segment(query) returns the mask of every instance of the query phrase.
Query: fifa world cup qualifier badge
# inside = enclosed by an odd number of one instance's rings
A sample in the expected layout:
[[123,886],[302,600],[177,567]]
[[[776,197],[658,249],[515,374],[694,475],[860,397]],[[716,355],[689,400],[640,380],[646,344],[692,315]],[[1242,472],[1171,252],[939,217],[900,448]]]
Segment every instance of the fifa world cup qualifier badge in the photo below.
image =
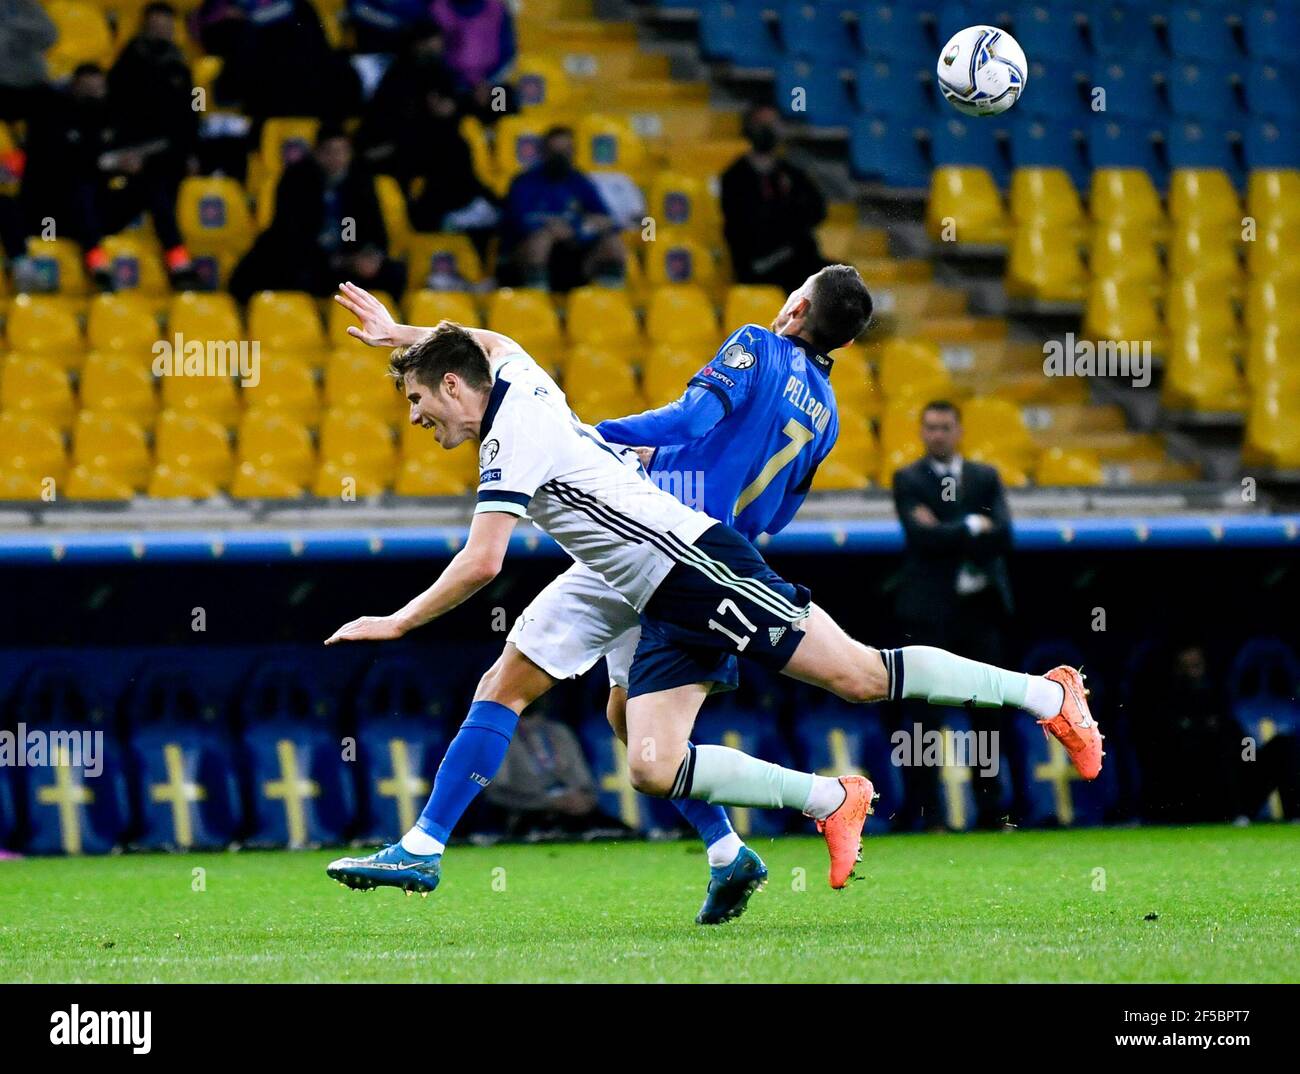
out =
[[724,350],[722,364],[728,368],[739,369],[749,369],[755,364],[756,359],[753,353],[749,351],[740,343],[733,343]]
[[499,453],[499,441],[493,438],[486,441],[481,445],[480,452],[480,468],[487,468]]

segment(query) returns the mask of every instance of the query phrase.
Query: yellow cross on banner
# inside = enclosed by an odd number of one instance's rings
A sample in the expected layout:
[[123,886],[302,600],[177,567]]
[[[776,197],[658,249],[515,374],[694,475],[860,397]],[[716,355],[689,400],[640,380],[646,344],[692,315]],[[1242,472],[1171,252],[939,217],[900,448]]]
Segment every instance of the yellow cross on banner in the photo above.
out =
[[184,755],[181,745],[174,743],[166,743],[163,748],[164,762],[167,774],[166,782],[152,784],[150,788],[151,801],[158,803],[168,802],[171,806],[175,841],[179,847],[188,848],[193,845],[193,828],[190,803],[206,800],[206,789],[197,783],[186,781],[184,777]]
[[1050,781],[1053,786],[1056,815],[1061,826],[1073,825],[1074,815],[1070,781],[1080,778],[1069,759],[1066,751],[1056,739],[1048,739],[1049,763],[1034,765],[1033,778],[1038,781]]
[[264,793],[268,799],[281,799],[285,802],[286,818],[290,846],[295,847],[305,845],[307,828],[304,801],[320,796],[320,787],[316,781],[298,775],[298,765],[295,746],[291,740],[281,739],[276,743],[277,757],[281,774],[281,780],[265,782]]
[[431,790],[428,781],[412,773],[408,745],[404,739],[389,739],[389,749],[392,778],[380,779],[377,785],[380,796],[396,799],[400,831],[407,831],[415,825],[417,803],[422,805]]
[[55,782],[53,786],[39,787],[37,793],[38,803],[57,805],[63,849],[66,854],[80,854],[82,850],[82,841],[78,806],[90,804],[94,799],[94,794],[82,784],[79,774],[72,769],[66,749],[58,748],[54,760]]
[[618,795],[620,816],[624,823],[633,828],[638,827],[638,797],[631,785],[625,745],[620,741],[614,738],[612,751],[615,768],[613,772],[607,773],[601,778],[601,789],[605,791],[615,791]]
[[[1265,717],[1260,720],[1260,738],[1259,747],[1265,745],[1275,736],[1277,728],[1274,719]],[[1283,820],[1283,811],[1279,792],[1275,789],[1269,796],[1267,803],[1269,815],[1274,820]]]
[[965,788],[971,781],[971,770],[963,764],[957,764],[954,733],[951,728],[944,726],[942,730],[943,752],[943,763],[940,770],[940,777],[945,789],[945,801],[948,826],[955,830],[965,830],[968,825],[966,806]]

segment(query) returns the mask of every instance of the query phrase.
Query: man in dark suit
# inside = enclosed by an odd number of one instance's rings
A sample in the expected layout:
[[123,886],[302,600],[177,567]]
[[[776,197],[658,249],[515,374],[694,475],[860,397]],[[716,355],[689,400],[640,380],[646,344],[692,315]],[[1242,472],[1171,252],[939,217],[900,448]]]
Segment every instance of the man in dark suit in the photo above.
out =
[[[905,533],[906,549],[896,608],[908,643],[933,645],[973,659],[998,664],[1003,662],[1004,633],[1013,605],[1005,557],[1011,543],[1011,521],[1002,485],[996,468],[962,458],[960,452],[962,429],[959,409],[948,401],[929,402],[921,414],[921,434],[926,456],[894,473],[893,488],[896,510]],[[909,811],[923,812],[926,827],[941,821],[933,769],[907,769]],[[998,825],[997,780],[976,778],[973,782],[981,827]],[[915,722],[925,723],[924,709],[905,702],[903,727],[910,731]],[[980,713],[978,730],[1002,730],[997,714]]]

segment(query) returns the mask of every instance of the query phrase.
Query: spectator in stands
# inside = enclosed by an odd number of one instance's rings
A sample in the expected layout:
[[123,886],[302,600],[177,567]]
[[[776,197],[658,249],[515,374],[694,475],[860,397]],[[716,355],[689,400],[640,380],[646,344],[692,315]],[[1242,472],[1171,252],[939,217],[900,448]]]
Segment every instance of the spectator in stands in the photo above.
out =
[[469,146],[460,132],[460,115],[450,74],[436,64],[411,80],[411,88],[417,95],[398,110],[371,108],[358,134],[358,150],[373,171],[394,176],[407,194],[409,218],[415,230],[484,233],[495,227],[499,219],[494,194],[477,178]]
[[432,88],[443,89],[449,82],[454,85],[454,78],[444,56],[445,44],[441,28],[430,20],[413,24],[402,46],[385,70],[363,113],[364,126],[375,128],[383,126],[394,136],[415,113],[424,95]]
[[[1004,635],[1013,606],[1005,556],[1011,545],[1011,518],[997,469],[961,457],[961,415],[956,405],[942,400],[929,403],[922,412],[920,430],[925,456],[893,473],[893,493],[896,511],[904,531],[906,547],[896,609],[907,643],[933,645],[972,659],[996,663],[1004,660]],[[937,771],[925,768],[905,768],[909,802],[929,803],[925,816],[941,816],[935,797]],[[997,826],[999,785],[994,779],[974,779],[980,826]],[[925,708],[904,703],[904,726],[926,722]],[[986,730],[1004,730],[998,712],[981,710],[979,727]]]
[[1300,818],[1300,747],[1294,734],[1277,734],[1266,743],[1254,743],[1254,755],[1248,760],[1244,748],[1245,731],[1234,721],[1227,694],[1218,676],[1213,673],[1202,643],[1184,638],[1158,657],[1155,675],[1146,675],[1135,693],[1134,737],[1141,768],[1142,813],[1146,819],[1172,823],[1216,822],[1256,816],[1272,793],[1278,792],[1285,817]]
[[180,176],[174,166],[160,166],[158,161],[166,156],[166,144],[136,141],[139,131],[126,116],[119,136],[116,118],[109,111],[107,77],[95,64],[83,64],[76,69],[66,89],[55,97],[45,115],[29,127],[23,194],[29,233],[69,237],[81,245],[87,269],[100,287],[111,288],[113,281],[102,239],[124,228],[143,211],[149,212],[170,272],[184,283],[193,269],[181,239],[175,209]]
[[57,29],[38,0],[0,0],[0,120],[10,121],[31,118],[46,88],[47,70],[43,54],[57,40]]
[[515,268],[525,285],[564,291],[593,280],[617,286],[625,275],[626,253],[611,214],[590,178],[574,167],[574,137],[571,128],[556,125],[545,133],[541,161],[514,179],[507,194],[503,246],[512,252]]
[[750,110],[745,118],[744,133],[752,148],[724,172],[721,181],[721,206],[724,218],[724,230],[738,284],[774,284],[789,293],[826,264],[819,250],[814,229],[826,216],[826,201],[808,174],[781,156],[781,131],[777,109],[763,104]]
[[428,9],[431,17],[442,29],[446,39],[448,63],[456,76],[459,90],[473,101],[477,111],[490,115],[500,110],[493,109],[491,99],[493,86],[500,85],[517,52],[513,18],[505,0],[432,0]]
[[342,279],[361,281],[363,286],[399,295],[405,286],[405,268],[387,255],[388,241],[371,171],[354,160],[351,142],[340,127],[322,127],[313,154],[287,167],[277,186],[274,219],[232,273],[229,291],[244,302],[257,290],[303,290],[319,296],[328,296]]
[[624,825],[598,810],[595,782],[576,736],[566,725],[546,717],[536,705],[524,713],[498,773],[483,794],[489,805],[499,812],[507,836],[580,834],[596,830],[627,831]]
[[428,16],[428,0],[347,0],[348,18],[354,29],[357,52],[363,53],[396,53],[403,49],[416,29]]
[[281,116],[308,116],[336,122],[356,113],[360,98],[359,80],[346,58],[331,47],[316,10],[309,0],[204,0],[197,19],[204,48],[225,60],[217,89],[223,99],[241,102],[243,109],[257,120]]

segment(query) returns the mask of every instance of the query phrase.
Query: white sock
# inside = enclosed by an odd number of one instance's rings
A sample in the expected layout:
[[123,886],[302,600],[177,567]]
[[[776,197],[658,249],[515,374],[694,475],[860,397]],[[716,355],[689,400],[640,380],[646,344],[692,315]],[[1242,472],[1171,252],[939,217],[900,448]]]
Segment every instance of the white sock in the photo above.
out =
[[417,826],[403,835],[400,841],[401,847],[410,853],[424,856],[437,854],[441,854],[445,850],[445,845]]
[[1030,675],[1028,679],[1024,700],[1021,707],[1039,719],[1051,719],[1062,711],[1064,700],[1064,689],[1060,684],[1041,676]]
[[731,832],[711,844],[707,849],[708,864],[712,867],[721,867],[731,864],[744,846],[743,842],[735,832]]
[[[732,748],[714,745],[699,745],[694,748],[695,760],[690,790],[686,795],[681,788],[674,788],[674,794],[717,804],[766,808],[804,808],[814,776],[757,759]],[[687,762],[683,761],[678,780],[684,785]]]
[[806,814],[817,819],[824,819],[837,810],[847,797],[846,791],[837,778],[813,775],[813,784],[803,809]]

